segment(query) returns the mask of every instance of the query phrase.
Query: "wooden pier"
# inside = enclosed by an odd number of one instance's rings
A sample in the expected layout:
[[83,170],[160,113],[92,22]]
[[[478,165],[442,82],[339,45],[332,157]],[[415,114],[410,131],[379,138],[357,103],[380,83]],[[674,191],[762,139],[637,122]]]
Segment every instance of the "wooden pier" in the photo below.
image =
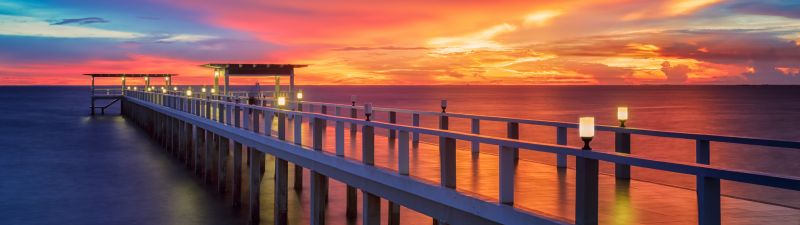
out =
[[[125,91],[123,115],[138,123],[166,146],[168,150],[219,191],[231,195],[236,206],[246,206],[252,225],[260,222],[260,188],[264,171],[271,173],[273,188],[274,224],[286,224],[290,165],[296,165],[309,172],[310,224],[325,224],[326,211],[340,203],[350,217],[357,215],[355,190],[361,190],[361,224],[380,224],[381,210],[387,210],[389,224],[401,223],[400,207],[426,215],[441,224],[787,224],[800,222],[800,210],[723,196],[720,192],[720,181],[725,180],[791,190],[800,192],[800,178],[716,167],[708,161],[710,143],[719,142],[799,149],[800,142],[671,132],[604,126],[597,126],[595,130],[626,135],[648,135],[696,140],[698,163],[685,163],[651,159],[626,153],[609,153],[565,146],[568,130],[578,128],[578,124],[427,111],[418,111],[370,107],[373,120],[365,121],[365,107],[340,104],[288,101],[302,111],[272,104],[279,100],[267,98],[257,100],[255,105],[245,104],[241,97],[198,93]],[[638,167],[697,176],[697,189],[689,190],[628,179],[628,172]],[[520,123],[554,127],[557,143],[545,144],[516,139]],[[480,121],[502,121],[508,124],[508,137],[480,136]],[[519,151],[535,151],[553,154],[557,167],[517,159]],[[447,130],[451,118],[465,118],[471,120],[473,134]],[[495,145],[500,155],[484,153],[471,144],[459,149],[456,141]],[[619,168],[614,176],[598,174],[597,161],[614,163]],[[419,117],[431,116],[439,118],[439,129],[420,127]],[[346,202],[329,202],[329,195],[333,190],[346,192]],[[396,124],[398,113],[413,118],[411,125]],[[574,157],[579,164],[575,169],[566,169],[565,157]],[[387,112],[388,121],[374,121],[376,112]],[[432,136],[439,140],[438,144],[421,141],[420,136]],[[331,180],[345,184],[346,188],[333,189]],[[625,147],[630,138],[619,138],[617,143]],[[389,201],[388,209],[381,209],[380,199]],[[295,177],[293,186],[302,185],[303,179]]]

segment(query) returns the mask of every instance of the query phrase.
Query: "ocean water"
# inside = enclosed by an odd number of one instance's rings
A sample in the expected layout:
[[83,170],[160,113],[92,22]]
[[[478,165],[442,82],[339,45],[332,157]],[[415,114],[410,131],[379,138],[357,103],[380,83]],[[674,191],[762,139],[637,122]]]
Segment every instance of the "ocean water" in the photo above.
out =
[[[219,197],[212,194],[183,167],[164,154],[159,145],[130,122],[119,116],[117,106],[108,111],[106,116],[89,116],[89,87],[0,87],[0,178],[0,224],[240,224],[244,222],[241,213],[219,203]],[[578,116],[595,116],[598,124],[616,125],[616,106],[628,106],[630,111],[629,126],[649,129],[795,140],[800,140],[800,103],[800,87],[796,86],[306,86],[302,88],[308,100],[330,102],[349,103],[350,95],[358,95],[358,105],[369,101],[376,106],[438,111],[441,98],[449,101],[448,111],[558,121],[577,121]],[[712,165],[800,177],[799,150],[712,143]],[[694,162],[694,141],[635,136],[632,137],[632,154],[673,161]],[[757,186],[723,182],[723,194],[800,208],[800,194]],[[633,168],[633,178],[688,188],[694,187],[694,178],[690,176]],[[555,143],[555,128],[521,125],[521,140]],[[613,134],[599,132],[592,146],[598,151],[613,151]],[[483,135],[505,136],[505,123],[486,122],[481,124]],[[554,164],[554,158],[548,154],[523,151],[522,156],[526,159],[549,164]],[[450,122],[452,130],[469,131],[469,121],[455,119]],[[569,145],[579,146],[576,130],[569,130]],[[436,119],[424,117],[423,126],[436,127]],[[400,114],[399,123],[410,124],[410,115]],[[612,165],[601,163],[602,172],[612,173]],[[493,152],[497,147],[482,145],[482,151]],[[469,143],[458,143],[460,147],[469,148]],[[379,114],[377,119],[385,120],[387,115]]]

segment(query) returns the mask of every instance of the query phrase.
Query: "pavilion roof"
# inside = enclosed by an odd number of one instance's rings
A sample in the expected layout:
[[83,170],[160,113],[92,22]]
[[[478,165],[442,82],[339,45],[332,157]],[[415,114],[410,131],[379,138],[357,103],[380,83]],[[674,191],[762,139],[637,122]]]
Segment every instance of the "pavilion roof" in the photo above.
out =
[[176,76],[179,74],[140,74],[134,73],[130,74],[126,73],[91,73],[89,74],[83,74],[83,75],[95,77],[169,77]]
[[293,74],[294,68],[299,68],[306,67],[309,65],[297,64],[242,64],[220,63],[208,63],[200,66],[211,68],[220,69],[226,69],[227,75],[232,76],[289,76]]

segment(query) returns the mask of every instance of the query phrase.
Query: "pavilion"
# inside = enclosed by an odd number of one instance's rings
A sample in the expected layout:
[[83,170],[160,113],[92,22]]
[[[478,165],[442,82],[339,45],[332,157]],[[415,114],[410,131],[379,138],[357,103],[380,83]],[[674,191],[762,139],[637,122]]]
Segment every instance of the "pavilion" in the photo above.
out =
[[[94,115],[96,107],[97,108],[101,109],[101,114],[104,114],[105,110],[123,97],[126,87],[126,79],[131,78],[143,78],[145,82],[145,86],[144,90],[148,90],[150,87],[150,77],[164,77],[166,87],[169,88],[172,83],[172,77],[178,74],[139,74],[117,73],[93,73],[91,74],[83,74],[92,78],[91,89],[91,114]],[[111,78],[113,77],[118,77],[121,81],[121,85],[119,89],[100,89],[101,93],[96,93],[97,89],[95,87],[95,78]],[[96,106],[96,100],[102,100],[106,99],[113,100],[105,106]]]
[[293,64],[241,64],[219,63],[208,63],[200,66],[214,69],[214,89],[219,91],[219,81],[220,75],[224,76],[224,86],[220,93],[227,95],[231,95],[231,90],[229,89],[230,77],[240,76],[243,77],[275,76],[275,85],[274,98],[280,93],[280,78],[287,76],[289,77],[289,95],[291,99],[296,99],[294,86],[295,76],[294,68],[299,68],[306,67],[309,65]]

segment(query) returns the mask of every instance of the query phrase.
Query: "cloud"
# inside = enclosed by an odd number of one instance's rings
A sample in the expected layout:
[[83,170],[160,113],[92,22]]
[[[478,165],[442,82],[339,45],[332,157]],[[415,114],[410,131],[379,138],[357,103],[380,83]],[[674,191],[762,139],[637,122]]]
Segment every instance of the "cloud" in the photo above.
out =
[[668,83],[678,84],[687,82],[688,77],[688,73],[692,70],[686,65],[682,65],[671,66],[669,61],[663,61],[661,71],[665,74]]
[[754,1],[738,2],[730,4],[729,7],[732,11],[741,13],[745,13],[759,15],[780,16],[790,18],[800,19],[800,2],[792,1],[779,1],[763,0],[761,1]]
[[51,23],[51,25],[59,25],[78,24],[83,25],[97,23],[109,23],[110,21],[97,17],[85,17],[87,18],[66,19],[62,19],[61,21],[57,22]]
[[96,28],[71,26],[52,25],[48,23],[35,18],[22,16],[16,16],[0,15],[0,35],[19,36],[44,37],[73,38],[100,38],[123,39],[132,39],[145,36],[139,33],[109,30]]
[[162,43],[183,42],[197,42],[210,40],[216,38],[216,37],[208,35],[203,35],[183,34],[179,34],[177,35],[165,35],[165,37],[157,37],[155,41],[158,42]]
[[358,47],[346,46],[348,47],[335,48],[331,50],[336,51],[361,51],[382,50],[388,50],[392,51],[397,50],[428,50],[431,48],[423,47],[405,47],[389,46],[367,47]]

